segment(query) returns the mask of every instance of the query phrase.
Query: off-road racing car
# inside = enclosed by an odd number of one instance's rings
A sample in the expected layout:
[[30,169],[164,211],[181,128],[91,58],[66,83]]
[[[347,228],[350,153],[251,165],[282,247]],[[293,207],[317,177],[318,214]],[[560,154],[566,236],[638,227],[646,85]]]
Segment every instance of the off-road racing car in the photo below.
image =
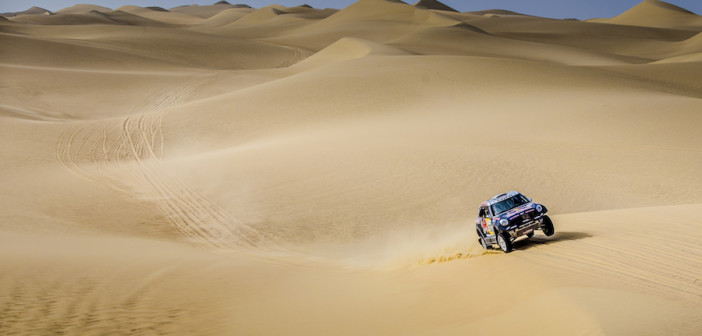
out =
[[542,204],[536,203],[517,191],[512,191],[500,194],[481,204],[475,223],[479,241],[483,248],[491,250],[496,243],[506,254],[512,251],[512,243],[518,238],[525,235],[529,238],[533,237],[535,230],[542,230],[546,236],[552,236],[555,232],[552,220],[546,215],[547,209]]

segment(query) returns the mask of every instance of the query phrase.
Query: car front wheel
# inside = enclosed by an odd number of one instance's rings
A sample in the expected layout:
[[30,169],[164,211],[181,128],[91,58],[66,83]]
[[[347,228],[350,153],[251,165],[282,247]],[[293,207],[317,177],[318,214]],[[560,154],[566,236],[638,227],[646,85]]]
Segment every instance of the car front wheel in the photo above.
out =
[[500,232],[497,236],[497,240],[498,244],[502,250],[506,253],[510,253],[512,250],[512,244],[509,236],[508,233],[504,232]]
[[553,223],[549,216],[544,216],[542,227],[543,233],[547,236],[551,236],[555,233],[555,229],[554,228]]

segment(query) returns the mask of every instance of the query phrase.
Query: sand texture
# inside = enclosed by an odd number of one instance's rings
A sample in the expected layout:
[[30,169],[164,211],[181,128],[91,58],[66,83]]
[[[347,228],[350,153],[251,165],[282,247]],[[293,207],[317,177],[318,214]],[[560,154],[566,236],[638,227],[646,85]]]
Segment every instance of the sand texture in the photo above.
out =
[[[545,19],[502,10],[460,13],[437,1],[361,0],[343,9],[271,6],[258,8],[226,4],[170,8],[125,6],[114,9],[82,4],[47,14],[38,9],[2,18],[0,27],[0,335],[699,335],[702,325],[702,17],[661,1],[649,0],[616,17],[583,21]],[[507,190],[518,190],[548,206],[557,234],[517,240],[512,254],[481,249],[473,226],[480,202]]]

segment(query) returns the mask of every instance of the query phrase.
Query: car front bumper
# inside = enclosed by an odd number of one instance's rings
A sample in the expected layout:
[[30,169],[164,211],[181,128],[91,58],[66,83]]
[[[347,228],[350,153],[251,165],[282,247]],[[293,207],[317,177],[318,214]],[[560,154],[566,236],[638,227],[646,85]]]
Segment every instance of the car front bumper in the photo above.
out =
[[522,224],[512,226],[507,230],[512,238],[517,238],[523,235],[525,235],[538,229],[540,229],[543,220],[542,216],[537,217],[539,218],[535,218],[527,222],[521,223]]

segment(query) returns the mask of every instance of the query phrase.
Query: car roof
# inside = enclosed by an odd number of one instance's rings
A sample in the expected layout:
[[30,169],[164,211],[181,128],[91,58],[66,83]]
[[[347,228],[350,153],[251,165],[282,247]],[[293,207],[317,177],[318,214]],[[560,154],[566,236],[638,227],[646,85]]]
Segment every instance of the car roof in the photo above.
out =
[[482,203],[481,206],[489,206],[502,201],[509,198],[521,194],[517,191],[510,191],[506,193],[499,194],[495,196],[489,200]]

